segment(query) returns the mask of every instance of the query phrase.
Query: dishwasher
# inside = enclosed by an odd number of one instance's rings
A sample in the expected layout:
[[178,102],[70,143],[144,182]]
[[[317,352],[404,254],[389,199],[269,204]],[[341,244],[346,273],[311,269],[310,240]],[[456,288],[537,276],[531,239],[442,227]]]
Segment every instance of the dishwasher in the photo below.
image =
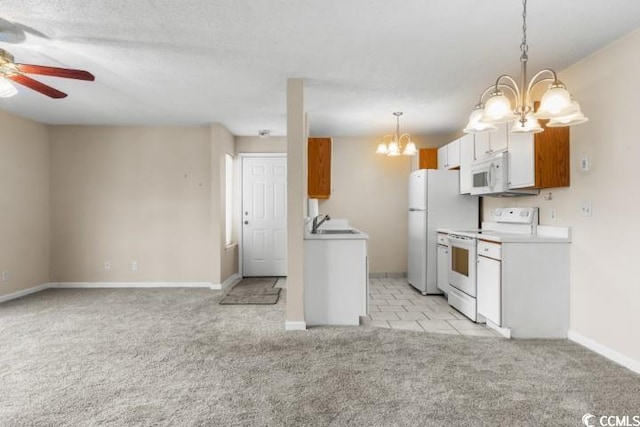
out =
[[448,236],[448,234],[439,232],[437,235],[437,260],[436,264],[437,286],[448,298],[450,284],[449,286],[448,274],[450,267],[450,258],[449,254],[450,250]]

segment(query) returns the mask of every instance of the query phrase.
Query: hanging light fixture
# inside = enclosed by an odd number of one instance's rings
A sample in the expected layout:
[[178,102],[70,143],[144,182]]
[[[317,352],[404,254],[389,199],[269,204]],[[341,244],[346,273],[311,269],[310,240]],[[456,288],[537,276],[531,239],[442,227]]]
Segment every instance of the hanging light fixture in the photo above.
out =
[[[552,127],[569,126],[589,121],[581,112],[578,103],[572,98],[565,85],[558,78],[556,72],[550,69],[544,69],[535,74],[531,80],[527,81],[528,46],[526,32],[527,0],[523,0],[522,26],[523,36],[520,47],[521,51],[520,61],[521,65],[520,87],[513,77],[507,74],[500,75],[494,85],[484,91],[470,116],[464,131],[466,133],[480,133],[495,130],[497,124],[515,121],[510,132],[529,133],[535,133],[544,131],[536,119],[549,119],[547,126]],[[543,95],[537,112],[534,111],[532,91],[536,85],[549,82],[547,90]],[[507,94],[513,98],[514,105]]]
[[[417,154],[417,149],[415,144],[408,133],[400,134],[399,118],[404,113],[400,112],[394,112],[393,115],[396,116],[396,129],[394,135],[386,135],[383,140],[377,147],[376,154],[385,154],[388,156],[397,156],[401,155],[414,156]],[[403,151],[402,147],[402,141],[407,141]]]

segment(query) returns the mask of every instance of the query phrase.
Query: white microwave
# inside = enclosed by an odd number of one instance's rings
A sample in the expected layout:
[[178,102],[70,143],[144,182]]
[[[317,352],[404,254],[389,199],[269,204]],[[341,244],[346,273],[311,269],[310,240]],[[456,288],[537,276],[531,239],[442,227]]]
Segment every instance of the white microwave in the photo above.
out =
[[527,195],[532,195],[539,194],[539,190],[517,190],[509,189],[508,182],[508,152],[504,152],[485,159],[479,160],[473,163],[471,167],[471,180],[472,184],[471,191],[472,195],[510,196]]

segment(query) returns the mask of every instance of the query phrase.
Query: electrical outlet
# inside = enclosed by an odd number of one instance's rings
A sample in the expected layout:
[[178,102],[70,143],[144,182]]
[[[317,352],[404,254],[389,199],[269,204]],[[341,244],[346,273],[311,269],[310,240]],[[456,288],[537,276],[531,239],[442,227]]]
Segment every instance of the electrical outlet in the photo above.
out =
[[139,269],[139,263],[137,261],[133,261],[131,264],[131,270],[134,271],[138,271]]
[[2,274],[2,281],[8,281],[10,277],[10,273],[7,271],[3,271]]
[[551,208],[550,211],[550,220],[552,221],[556,221],[557,217],[556,209],[555,208]]
[[588,200],[586,200],[581,202],[580,208],[581,216],[586,217],[591,217],[593,214],[593,209],[592,202]]
[[104,264],[104,269],[106,270],[110,270],[111,268],[111,263],[109,261],[105,261]]

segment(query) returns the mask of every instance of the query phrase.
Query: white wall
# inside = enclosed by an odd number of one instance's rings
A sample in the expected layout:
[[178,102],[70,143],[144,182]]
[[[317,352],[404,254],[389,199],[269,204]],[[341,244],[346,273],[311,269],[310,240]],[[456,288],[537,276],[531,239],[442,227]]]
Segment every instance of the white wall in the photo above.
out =
[[[640,144],[637,125],[640,115],[640,98],[637,94],[640,82],[640,30],[635,32],[565,70],[560,76],[590,119],[588,123],[571,128],[571,187],[562,189],[552,189],[553,199],[549,201],[543,199],[549,191],[543,191],[541,196],[505,200],[484,198],[485,214],[493,207],[512,205],[541,207],[541,224],[572,226],[573,240],[571,247],[571,330],[580,335],[635,361],[640,368],[640,284],[638,249],[634,246],[640,241]],[[580,213],[580,203],[585,200],[593,202],[593,217],[583,217]],[[580,172],[579,167],[580,158],[584,155],[590,157],[591,169],[587,172]],[[549,214],[551,208],[557,209],[557,221],[551,221]]]
[[[407,235],[408,177],[411,171],[416,168],[417,157],[391,157],[374,154],[379,140],[369,137],[333,137],[332,170],[332,189],[330,198],[319,202],[319,209],[321,213],[330,215],[335,218],[347,218],[351,225],[369,234],[368,250],[370,273],[405,273],[407,268]],[[450,141],[448,136],[426,137],[415,136],[414,140],[419,148],[438,147]]]
[[41,285],[49,282],[49,155],[48,130],[46,126],[0,111],[0,189],[0,272],[9,272],[8,280],[0,282],[0,296]]

